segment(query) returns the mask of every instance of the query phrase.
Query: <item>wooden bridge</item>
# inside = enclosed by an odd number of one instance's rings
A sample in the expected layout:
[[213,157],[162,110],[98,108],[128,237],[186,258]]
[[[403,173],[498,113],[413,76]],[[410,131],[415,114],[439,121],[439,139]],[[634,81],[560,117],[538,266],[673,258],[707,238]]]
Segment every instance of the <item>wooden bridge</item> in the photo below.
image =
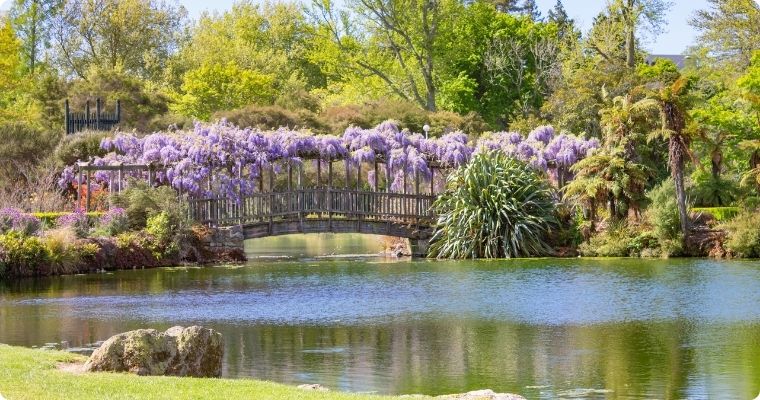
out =
[[219,198],[189,199],[189,211],[191,219],[213,227],[242,226],[244,239],[300,233],[319,233],[324,232],[377,234],[411,239],[412,247],[422,251],[431,235],[434,218],[431,206],[436,196],[429,194],[413,194],[328,188],[304,188],[287,191],[254,194],[239,200]]
[[[353,233],[385,235],[410,239],[413,254],[425,256],[435,220],[432,205],[437,196],[433,176],[443,179],[444,175],[434,169],[428,181],[429,186],[422,187],[419,175],[414,173],[413,180],[404,175],[402,187],[397,192],[390,189],[390,171],[386,169],[383,182],[362,182],[362,165],[352,167],[343,159],[345,175],[333,176],[333,161],[327,161],[327,180],[322,177],[322,163],[318,164],[310,186],[305,185],[304,166],[286,164],[286,171],[275,172],[271,164],[267,172],[250,179],[257,183],[255,192],[244,196],[200,198],[179,194],[187,203],[189,220],[206,225],[218,231],[233,227],[242,233],[240,240],[301,233]],[[98,166],[87,163],[79,163],[79,182],[86,182],[85,199],[78,198],[78,203],[90,208],[90,190],[91,174],[97,170],[111,175],[107,187],[112,191],[121,192],[124,173],[135,174],[152,185],[156,184],[156,174],[162,169],[152,165],[130,165]],[[205,182],[209,193],[213,193],[213,178]],[[376,177],[380,176],[379,164],[375,162],[373,166]],[[270,176],[266,185],[264,174]]]

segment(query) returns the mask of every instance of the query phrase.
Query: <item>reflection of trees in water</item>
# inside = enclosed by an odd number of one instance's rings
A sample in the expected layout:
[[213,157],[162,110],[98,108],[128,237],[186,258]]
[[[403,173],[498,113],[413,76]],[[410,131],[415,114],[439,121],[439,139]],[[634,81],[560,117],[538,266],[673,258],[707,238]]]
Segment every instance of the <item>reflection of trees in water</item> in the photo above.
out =
[[[438,324],[426,323],[412,324],[402,323],[356,328],[334,327],[295,327],[273,326],[250,329],[227,327],[227,374],[288,382],[315,382],[346,390],[378,390],[399,393],[423,392],[428,394],[447,393],[486,387],[496,390],[527,393],[526,386],[551,385],[553,390],[580,388],[605,388],[614,390],[615,396],[652,396],[670,399],[712,393],[712,382],[727,378],[713,376],[718,368],[736,387],[721,387],[720,395],[735,392],[748,395],[754,389],[746,383],[749,362],[759,351],[755,348],[760,338],[760,331],[738,326],[733,327],[707,326],[698,328],[706,335],[731,336],[737,340],[725,344],[732,352],[707,354],[694,343],[698,330],[690,323],[629,323],[594,326],[561,326],[555,327],[479,322],[446,321]],[[748,362],[736,364],[732,360],[736,355]],[[758,378],[760,370],[755,368],[748,376]],[[704,381],[698,387],[694,383],[700,379]]]
[[[449,393],[484,387],[535,396],[541,391],[555,394],[561,390],[576,388],[606,388],[614,391],[614,397],[637,396],[671,399],[701,397],[752,398],[760,389],[760,327],[756,324],[695,324],[683,321],[671,323],[636,322],[585,326],[540,326],[480,321],[445,320],[435,323],[421,321],[354,327],[211,325],[223,332],[225,339],[225,375],[257,378],[289,383],[317,382],[332,388],[352,391],[373,390],[400,393]],[[71,303],[54,308],[4,306],[0,302],[0,342],[30,345],[65,339],[75,346],[101,340],[119,332],[146,326],[138,321],[102,322],[54,318],[55,313],[65,314]],[[551,385],[543,389],[525,389],[536,385]],[[164,330],[168,325],[150,325]]]

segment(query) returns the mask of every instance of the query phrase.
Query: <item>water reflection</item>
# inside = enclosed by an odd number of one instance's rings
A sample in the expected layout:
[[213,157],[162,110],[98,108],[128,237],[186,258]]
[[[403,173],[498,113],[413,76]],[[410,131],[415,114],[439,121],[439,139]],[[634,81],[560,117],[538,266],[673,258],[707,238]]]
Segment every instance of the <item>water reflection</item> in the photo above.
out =
[[256,262],[244,267],[179,268],[20,281],[0,288],[0,342],[31,346],[65,340],[78,347],[122,331],[147,326],[163,329],[175,324],[203,323],[223,332],[226,342],[224,375],[234,377],[252,377],[290,383],[316,382],[340,390],[438,394],[484,388],[521,393],[529,398],[753,398],[760,389],[760,268],[754,262],[718,262],[703,260],[540,260],[380,263],[368,259]]
[[245,244],[248,258],[293,258],[335,256],[366,255],[376,255],[385,249],[385,244],[390,238],[376,235],[348,234],[317,233],[311,234],[288,235],[248,240]]

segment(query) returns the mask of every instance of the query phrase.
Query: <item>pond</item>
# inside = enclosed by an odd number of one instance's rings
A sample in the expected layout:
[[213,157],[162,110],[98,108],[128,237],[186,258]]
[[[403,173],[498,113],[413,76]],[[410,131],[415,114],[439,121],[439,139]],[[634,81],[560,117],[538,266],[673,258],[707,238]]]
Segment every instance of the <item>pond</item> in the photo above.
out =
[[[722,398],[751,399],[760,392],[760,263],[753,261],[599,259],[553,259],[477,261],[390,260],[358,256],[322,259],[316,255],[335,252],[330,248],[298,250],[298,241],[307,246],[312,239],[299,239],[285,247],[286,253],[307,255],[285,259],[257,259],[243,266],[141,270],[23,281],[0,287],[0,343],[33,346],[65,341],[74,348],[103,340],[116,333],[142,327],[164,329],[174,325],[202,324],[221,331],[225,338],[224,376],[254,378],[292,384],[319,383],[335,390],[397,394],[416,393],[443,394],[483,388],[518,393],[531,399],[576,398]],[[354,254],[379,249],[382,239],[358,237],[346,241],[328,238]],[[277,256],[276,247],[261,245],[257,254]]]

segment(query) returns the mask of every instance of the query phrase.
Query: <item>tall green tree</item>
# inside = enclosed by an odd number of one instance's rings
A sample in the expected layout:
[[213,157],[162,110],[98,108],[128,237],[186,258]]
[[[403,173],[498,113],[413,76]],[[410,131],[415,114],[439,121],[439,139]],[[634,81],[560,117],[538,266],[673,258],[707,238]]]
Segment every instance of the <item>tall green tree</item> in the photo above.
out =
[[690,22],[699,32],[698,43],[709,50],[710,54],[723,62],[726,67],[740,71],[750,64],[753,52],[760,49],[760,6],[755,0],[708,0],[709,8],[697,12]]
[[22,43],[22,55],[26,70],[33,74],[42,57],[45,48],[49,45],[51,24],[55,15],[60,9],[63,3],[63,0],[14,0],[10,10],[10,16],[17,35],[20,39]]
[[52,22],[51,33],[55,51],[55,58],[60,67],[67,73],[84,79],[91,68],[121,69],[145,79],[160,80],[165,70],[170,56],[175,52],[183,37],[186,13],[183,7],[171,2],[160,0],[68,0]]
[[689,93],[689,80],[685,77],[681,77],[673,82],[654,82],[651,86],[649,98],[658,105],[661,122],[660,129],[655,130],[650,134],[649,139],[661,138],[668,141],[668,164],[674,181],[681,228],[684,235],[684,241],[689,237],[689,223],[684,180],[685,165],[690,155],[691,138],[687,128],[688,111],[690,102]]
[[405,100],[413,101],[429,111],[437,111],[436,50],[440,43],[441,30],[450,29],[450,25],[461,12],[461,4],[454,0],[349,0],[345,9],[338,7],[331,1],[314,1],[311,13],[320,23],[323,42],[363,72],[379,79],[395,94]]
[[595,209],[606,201],[611,220],[616,221],[620,219],[622,210],[618,207],[621,201],[632,213],[628,213],[638,219],[641,201],[644,196],[644,189],[650,176],[649,170],[644,166],[626,159],[625,151],[620,148],[612,148],[602,150],[580,161],[571,167],[571,171],[575,174],[575,178],[567,184],[564,190],[565,197],[586,204],[590,211],[590,220],[593,228],[597,214]]
[[180,95],[173,107],[175,111],[187,116],[207,120],[214,111],[230,110],[254,103],[271,103],[274,95],[273,84],[273,77],[250,70],[244,70],[231,62],[226,65],[212,64],[204,65],[190,71],[184,75]]
[[315,35],[315,28],[307,19],[302,7],[294,3],[283,2],[256,4],[250,1],[242,1],[234,4],[230,10],[220,13],[204,14],[190,30],[190,38],[182,46],[172,65],[173,79],[179,81],[184,73],[204,65],[233,63],[241,69],[274,76],[277,87],[283,89],[288,81],[300,81],[307,90],[324,86],[324,79],[320,72],[319,67],[309,60]]

